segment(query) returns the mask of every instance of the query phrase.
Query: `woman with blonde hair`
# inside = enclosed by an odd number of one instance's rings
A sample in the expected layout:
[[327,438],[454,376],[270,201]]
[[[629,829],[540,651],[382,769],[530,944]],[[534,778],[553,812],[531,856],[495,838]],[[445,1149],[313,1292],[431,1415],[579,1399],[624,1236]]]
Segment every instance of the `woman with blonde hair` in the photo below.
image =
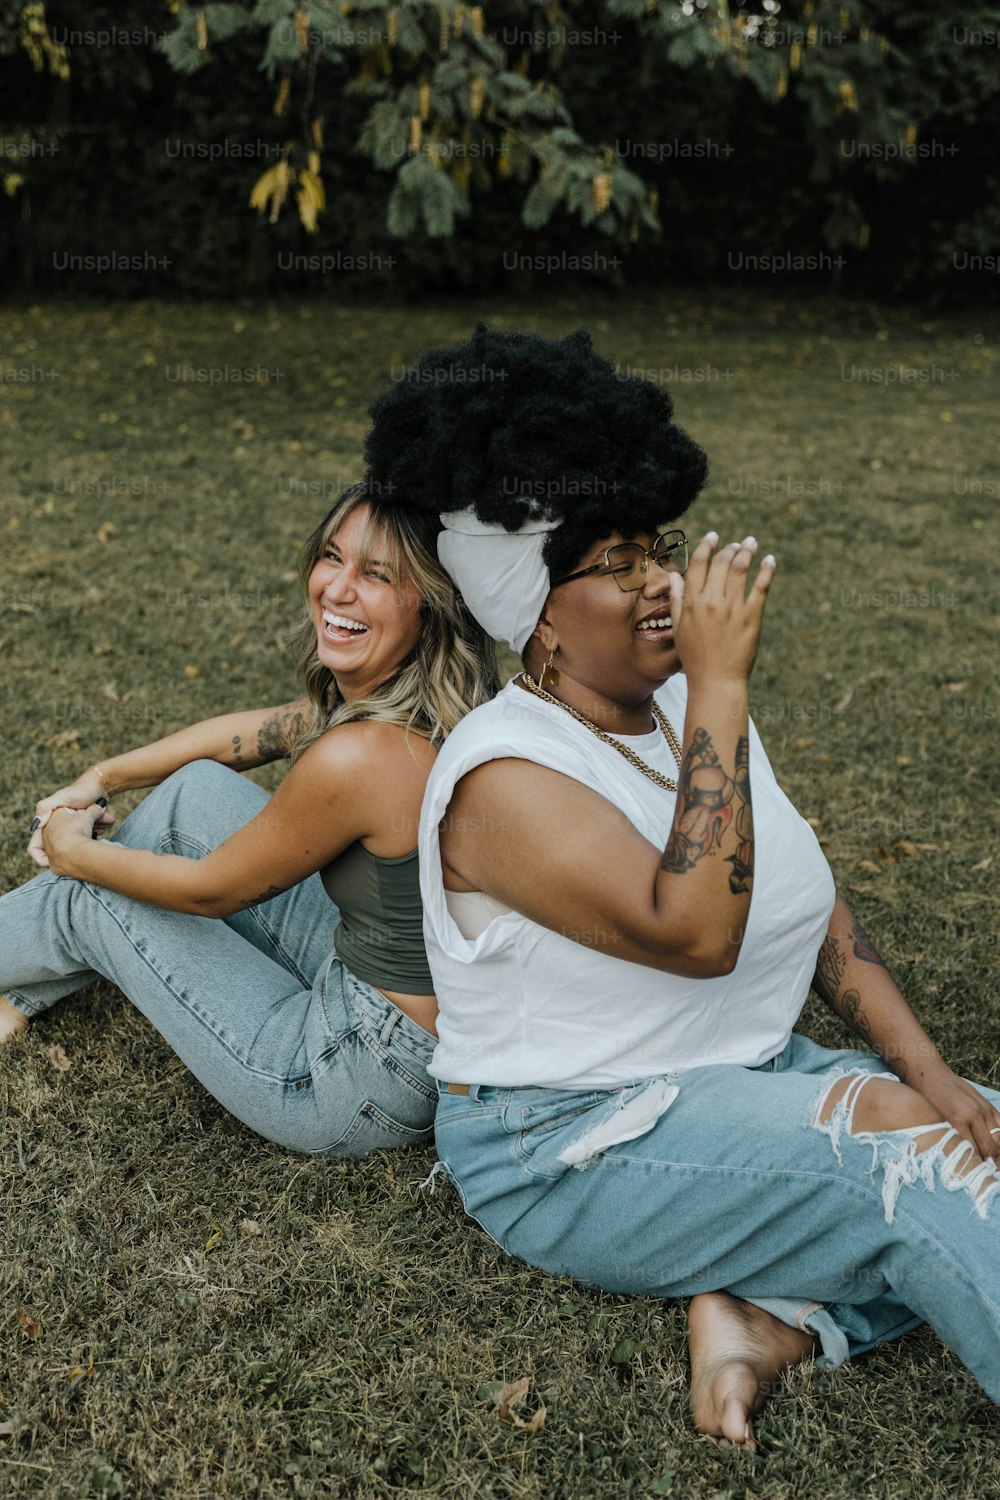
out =
[[[0,1037],[10,1039],[42,1012],[100,975],[112,981],[148,1017],[203,1085],[248,1127],[290,1149],[329,1156],[362,1156],[375,1149],[428,1142],[436,1094],[425,1068],[434,1047],[436,1003],[422,939],[416,837],[422,794],[439,745],[461,717],[498,687],[495,647],[466,611],[435,555],[436,522],[377,497],[364,480],[346,491],[309,538],[299,565],[307,612],[292,641],[307,696],[282,706],[222,715],[109,759],[36,805],[29,854],[47,870],[0,899]],[[114,821],[106,803],[117,791],[155,787],[106,841],[94,837]],[[282,757],[293,764],[273,796],[238,773]]]

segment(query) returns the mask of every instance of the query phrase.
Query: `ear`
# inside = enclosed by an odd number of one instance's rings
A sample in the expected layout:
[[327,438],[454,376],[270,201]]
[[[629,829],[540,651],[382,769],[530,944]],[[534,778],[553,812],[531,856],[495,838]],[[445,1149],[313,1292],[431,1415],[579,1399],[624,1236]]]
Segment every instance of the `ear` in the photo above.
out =
[[556,631],[544,610],[538,621],[525,649],[530,649],[532,642],[537,641],[542,648],[546,656],[558,649],[558,639]]

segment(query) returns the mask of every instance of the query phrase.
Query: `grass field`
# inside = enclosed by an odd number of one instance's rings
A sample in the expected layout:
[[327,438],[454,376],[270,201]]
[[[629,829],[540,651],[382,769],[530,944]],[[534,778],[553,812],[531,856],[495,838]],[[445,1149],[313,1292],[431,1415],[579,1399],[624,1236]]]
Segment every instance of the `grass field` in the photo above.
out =
[[[758,536],[780,561],[751,692],[752,710],[780,782],[818,830],[839,883],[949,1061],[965,1074],[997,1085],[1000,1017],[997,947],[998,370],[999,320],[791,300],[665,294],[661,297],[374,310],[322,302],[268,306],[47,305],[0,312],[0,449],[8,455],[0,496],[0,649],[4,706],[0,796],[0,889],[34,872],[23,853],[33,802],[96,760],[213,713],[283,701],[297,691],[281,641],[298,608],[293,572],[298,545],[359,467],[368,402],[424,348],[464,338],[477,316],[555,336],[583,324],[623,369],[663,373],[681,421],[709,450],[713,474],[690,528]],[[15,1497],[445,1496],[619,1500],[621,1496],[914,1497],[1000,1495],[1000,1413],[927,1330],[834,1373],[799,1368],[759,1420],[762,1455],[720,1454],[693,1436],[687,1416],[683,1307],[586,1291],[511,1262],[463,1217],[451,1189],[420,1193],[434,1152],[385,1154],[360,1164],[298,1158],[257,1138],[221,1111],[118,992],[103,982],[58,1006],[0,1058],[3,1103],[0,1424],[0,1495]],[[549,1416],[533,1436],[501,1426],[481,1387],[526,1375]],[[799,1027],[829,1045],[847,1040],[839,1022],[811,1001]],[[281,767],[251,773],[273,788]]]

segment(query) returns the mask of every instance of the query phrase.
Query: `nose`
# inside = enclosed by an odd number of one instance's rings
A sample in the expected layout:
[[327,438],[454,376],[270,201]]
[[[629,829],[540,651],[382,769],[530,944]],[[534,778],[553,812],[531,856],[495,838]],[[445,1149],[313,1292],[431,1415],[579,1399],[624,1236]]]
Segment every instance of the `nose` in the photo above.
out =
[[678,570],[669,565],[658,562],[651,555],[647,555],[645,562],[645,575],[642,593],[651,597],[657,597],[670,591],[670,575]]

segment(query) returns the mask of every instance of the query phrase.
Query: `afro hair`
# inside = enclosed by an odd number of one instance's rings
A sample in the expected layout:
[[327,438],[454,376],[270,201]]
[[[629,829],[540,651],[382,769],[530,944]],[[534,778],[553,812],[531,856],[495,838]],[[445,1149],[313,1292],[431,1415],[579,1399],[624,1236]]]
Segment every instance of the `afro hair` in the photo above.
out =
[[527,519],[542,517],[562,523],[548,534],[542,558],[553,575],[570,570],[594,542],[616,531],[626,536],[652,531],[684,514],[704,484],[708,467],[705,452],[671,420],[673,407],[668,392],[648,379],[623,375],[593,349],[589,332],[582,328],[556,340],[512,330],[493,330],[480,321],[463,344],[424,352],[417,364],[369,407],[373,425],[364,445],[368,476],[377,492],[398,497],[423,512],[438,513],[473,507],[479,519],[516,531]]

